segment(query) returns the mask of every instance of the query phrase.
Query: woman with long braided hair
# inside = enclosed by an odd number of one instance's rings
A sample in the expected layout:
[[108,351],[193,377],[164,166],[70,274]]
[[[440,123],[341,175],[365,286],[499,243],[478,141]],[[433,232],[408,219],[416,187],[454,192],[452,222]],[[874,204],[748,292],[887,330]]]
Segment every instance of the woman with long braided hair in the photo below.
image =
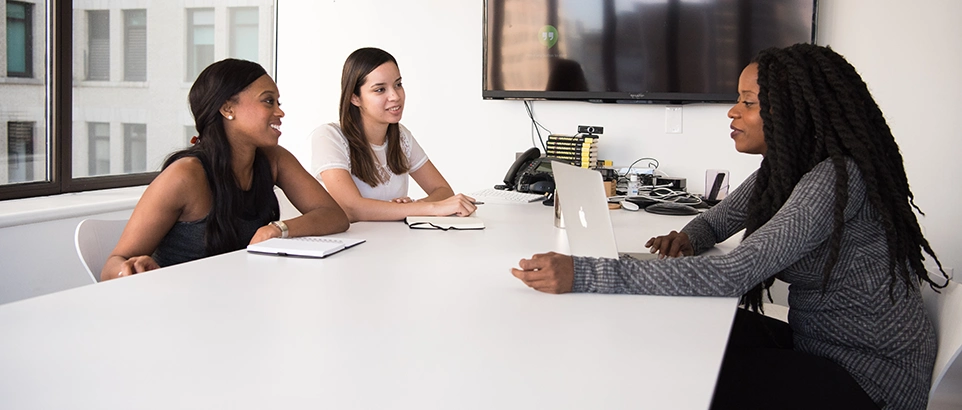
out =
[[[898,146],[880,110],[857,71],[840,55],[827,47],[799,44],[761,51],[739,76],[739,99],[729,113],[736,151],[764,156],[759,169],[723,201],[692,220],[680,231],[653,238],[646,245],[662,258],[648,261],[581,257],[549,253],[522,260],[512,273],[532,288],[549,293],[578,292],[724,296],[740,296],[745,309],[737,310],[711,408],[925,409],[937,345],[934,331],[921,303],[920,286],[940,286],[930,278],[922,262],[924,251],[942,268],[922,233],[913,210],[919,212],[908,184]],[[763,294],[776,277],[789,283],[789,324],[759,314]],[[745,229],[741,244],[726,255],[697,255]]]

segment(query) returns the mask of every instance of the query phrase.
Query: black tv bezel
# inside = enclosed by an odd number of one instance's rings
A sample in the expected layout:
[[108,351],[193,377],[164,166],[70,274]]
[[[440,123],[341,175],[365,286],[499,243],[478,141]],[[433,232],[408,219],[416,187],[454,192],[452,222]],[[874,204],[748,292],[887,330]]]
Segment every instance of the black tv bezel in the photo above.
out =
[[[557,101],[574,101],[596,103],[655,104],[731,103],[737,101],[737,93],[700,93],[644,92],[568,91],[516,90],[486,90],[488,72],[486,68],[488,46],[488,36],[487,32],[489,0],[484,0],[482,11],[482,99],[487,100]],[[816,44],[817,34],[818,0],[812,0],[813,7],[810,44]]]

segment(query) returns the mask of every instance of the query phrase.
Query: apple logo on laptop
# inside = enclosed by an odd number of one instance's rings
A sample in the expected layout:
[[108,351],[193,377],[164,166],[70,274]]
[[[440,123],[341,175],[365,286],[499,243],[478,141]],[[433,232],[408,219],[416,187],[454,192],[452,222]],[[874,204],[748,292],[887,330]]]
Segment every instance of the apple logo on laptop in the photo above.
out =
[[585,214],[583,207],[579,207],[579,213],[580,221],[583,227],[587,229],[587,222]]

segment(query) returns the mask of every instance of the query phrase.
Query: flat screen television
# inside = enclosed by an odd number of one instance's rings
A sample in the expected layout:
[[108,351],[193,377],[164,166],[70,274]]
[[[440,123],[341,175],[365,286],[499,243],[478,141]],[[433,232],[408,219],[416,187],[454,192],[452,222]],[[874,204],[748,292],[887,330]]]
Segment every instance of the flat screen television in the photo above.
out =
[[571,100],[598,102],[661,103],[735,102],[738,76],[754,55],[763,48],[815,42],[817,0],[486,0],[484,7],[483,85],[482,96],[486,99]]

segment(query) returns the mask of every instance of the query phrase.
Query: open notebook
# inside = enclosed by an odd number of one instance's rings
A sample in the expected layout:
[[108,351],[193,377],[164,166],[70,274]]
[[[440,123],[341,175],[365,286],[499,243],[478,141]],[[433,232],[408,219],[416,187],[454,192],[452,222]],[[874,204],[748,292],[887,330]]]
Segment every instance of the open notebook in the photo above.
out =
[[294,256],[303,257],[322,258],[348,248],[353,247],[364,242],[364,239],[326,237],[318,236],[306,236],[308,237],[286,238],[274,238],[247,246],[247,252],[276,255],[279,256]]
[[471,216],[466,217],[448,216],[439,217],[427,216],[410,216],[405,218],[405,223],[412,229],[467,230],[476,230],[485,228],[483,221],[479,217]]

